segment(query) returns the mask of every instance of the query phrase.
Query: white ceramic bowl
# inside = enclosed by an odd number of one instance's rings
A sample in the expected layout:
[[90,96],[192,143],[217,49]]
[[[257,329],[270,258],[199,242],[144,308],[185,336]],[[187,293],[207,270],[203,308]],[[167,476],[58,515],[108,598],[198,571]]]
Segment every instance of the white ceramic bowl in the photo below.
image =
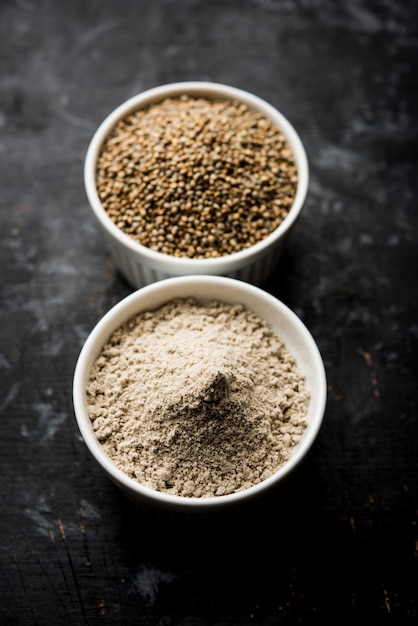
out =
[[[220,84],[202,81],[193,81],[168,84],[147,90],[129,99],[118,107],[104,120],[95,133],[87,150],[84,168],[84,182],[88,200],[102,230],[109,249],[120,272],[132,286],[137,288],[169,277],[195,274],[222,275],[238,278],[259,285],[263,283],[276,265],[283,251],[285,243],[297,220],[305,201],[308,185],[308,163],[304,147],[298,134],[286,118],[274,107],[259,97],[240,89]],[[183,94],[212,99],[237,100],[260,112],[274,124],[284,135],[293,151],[298,173],[298,183],[294,202],[287,216],[279,226],[263,240],[246,249],[226,256],[210,259],[179,258],[154,251],[140,244],[117,227],[105,211],[99,198],[96,185],[96,164],[103,143],[118,121],[135,111],[169,97],[177,97]]]
[[[287,478],[306,456],[317,436],[323,420],[326,402],[326,377],[322,359],[313,337],[299,318],[284,304],[260,288],[236,279],[203,275],[173,278],[160,281],[133,292],[118,303],[100,320],[87,339],[80,353],[75,370],[73,386],[73,397],[76,419],[82,436],[94,458],[112,481],[136,504],[162,512],[198,513],[227,510],[236,505],[245,503],[277,486]],[[120,325],[139,312],[154,309],[176,297],[192,297],[203,303],[216,299],[231,304],[240,303],[269,323],[271,327],[283,340],[288,350],[295,358],[300,370],[305,377],[305,384],[311,395],[308,413],[308,425],[299,442],[295,447],[289,460],[271,476],[262,482],[245,490],[226,495],[203,498],[176,496],[151,489],[128,477],[107,456],[94,434],[88,414],[86,389],[92,365],[109,337]]]

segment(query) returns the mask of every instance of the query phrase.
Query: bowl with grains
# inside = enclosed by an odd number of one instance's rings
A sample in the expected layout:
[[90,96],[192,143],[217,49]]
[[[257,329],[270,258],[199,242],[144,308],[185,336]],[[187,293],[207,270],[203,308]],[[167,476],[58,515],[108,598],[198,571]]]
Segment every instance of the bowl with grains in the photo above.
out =
[[135,290],[107,312],[92,330],[79,354],[73,378],[73,400],[76,420],[84,442],[106,475],[138,506],[163,515],[221,512],[234,509],[239,505],[252,502],[287,480],[304,459],[315,442],[323,421],[326,402],[326,375],[319,349],[304,323],[284,304],[258,286],[231,277],[196,275],[165,279]]
[[277,263],[304,205],[308,186],[308,162],[301,139],[289,121],[273,106],[261,98],[238,88],[202,80],[167,84],[152,88],[128,99],[109,114],[93,135],[85,157],[84,180],[87,197],[118,269],[128,282],[136,288],[173,276],[204,274],[230,276],[261,286]]

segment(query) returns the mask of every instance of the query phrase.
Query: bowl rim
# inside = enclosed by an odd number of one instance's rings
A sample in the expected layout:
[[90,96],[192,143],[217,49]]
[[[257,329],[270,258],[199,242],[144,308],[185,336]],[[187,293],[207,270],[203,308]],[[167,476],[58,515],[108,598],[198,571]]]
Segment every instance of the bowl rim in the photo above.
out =
[[[122,246],[129,251],[146,259],[151,265],[175,262],[179,271],[191,272],[193,268],[197,273],[214,272],[228,264],[233,267],[264,253],[289,231],[299,217],[307,195],[309,180],[309,166],[306,152],[300,136],[287,118],[276,108],[264,99],[243,89],[221,83],[201,80],[168,83],[145,90],[127,99],[110,112],[97,128],[88,146],[85,157],[83,173],[85,190],[90,206],[103,229]],[[269,119],[282,131],[290,145],[296,162],[298,173],[298,183],[294,201],[287,215],[277,228],[262,240],[243,250],[211,259],[201,258],[177,257],[153,250],[136,241],[116,226],[106,213],[99,198],[95,181],[96,165],[100,150],[105,139],[120,119],[139,109],[160,101],[167,97],[175,97],[186,93],[190,95],[212,98],[236,99],[265,115]]]
[[[134,291],[108,310],[92,329],[81,350],[75,366],[73,381],[73,404],[77,424],[85,444],[102,469],[127,495],[164,509],[175,511],[198,512],[215,510],[247,501],[266,492],[289,476],[310,450],[321,428],[325,412],[327,393],[324,363],[316,342],[302,320],[284,303],[259,287],[234,278],[208,275],[191,275],[164,279]],[[308,354],[314,378],[312,389],[315,393],[314,402],[308,409],[311,421],[288,461],[268,478],[247,489],[229,494],[202,498],[179,496],[157,491],[138,482],[126,475],[107,455],[94,434],[87,408],[86,386],[91,366],[110,334],[125,321],[140,311],[155,308],[175,297],[196,297],[200,302],[216,299],[212,296],[200,296],[202,286],[209,290],[222,288],[223,294],[217,300],[232,303],[245,302],[244,306],[252,308],[249,302],[257,301],[258,305],[252,309],[269,311],[269,315],[277,315],[289,325],[298,343]],[[234,295],[230,298],[225,295],[232,287]],[[151,306],[147,302],[160,302]]]

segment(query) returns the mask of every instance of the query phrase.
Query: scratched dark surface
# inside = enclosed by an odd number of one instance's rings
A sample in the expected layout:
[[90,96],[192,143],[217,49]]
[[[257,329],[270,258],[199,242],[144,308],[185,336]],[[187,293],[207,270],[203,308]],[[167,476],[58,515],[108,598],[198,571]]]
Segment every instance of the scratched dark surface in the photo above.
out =
[[[0,1],[0,258],[1,286],[0,363],[1,386],[0,407],[0,624],[5,625],[64,625],[127,624],[159,626],[336,624],[403,626],[417,623],[417,480],[418,476],[417,377],[417,196],[417,100],[418,18],[414,1],[237,0],[65,1]],[[329,394],[325,422],[313,451],[286,486],[253,509],[197,529],[162,522],[134,509],[95,465],[78,433],[73,412],[71,389],[74,366],[83,342],[99,317],[132,289],[115,271],[87,204],[81,175],[85,150],[98,124],[118,104],[141,90],[166,82],[190,79],[214,80],[247,89],[275,104],[298,129],[309,156],[311,179],[306,205],[293,239],[264,288],[281,299],[303,319],[318,343],[327,371]]]

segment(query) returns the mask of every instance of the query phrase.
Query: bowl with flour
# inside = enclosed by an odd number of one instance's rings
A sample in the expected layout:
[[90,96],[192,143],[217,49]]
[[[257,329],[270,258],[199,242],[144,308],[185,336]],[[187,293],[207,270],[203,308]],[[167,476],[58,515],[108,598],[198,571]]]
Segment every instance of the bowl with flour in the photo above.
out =
[[186,275],[225,275],[261,285],[275,267],[304,206],[308,185],[308,161],[301,139],[289,120],[274,106],[252,93],[226,85],[203,81],[188,81],[157,86],[130,98],[110,113],[98,127],[91,140],[85,157],[84,180],[87,199],[118,269],[128,282],[136,288],[170,277]]
[[284,304],[260,288],[233,278],[196,275],[162,280],[133,292],[108,311],[92,330],[79,355],[74,374],[73,397],[76,420],[84,442],[107,476],[136,504],[161,511],[199,513],[224,510],[252,500],[275,488],[292,474],[312,447],[322,424],[326,401],[326,378],[322,358],[313,337],[300,319]]

